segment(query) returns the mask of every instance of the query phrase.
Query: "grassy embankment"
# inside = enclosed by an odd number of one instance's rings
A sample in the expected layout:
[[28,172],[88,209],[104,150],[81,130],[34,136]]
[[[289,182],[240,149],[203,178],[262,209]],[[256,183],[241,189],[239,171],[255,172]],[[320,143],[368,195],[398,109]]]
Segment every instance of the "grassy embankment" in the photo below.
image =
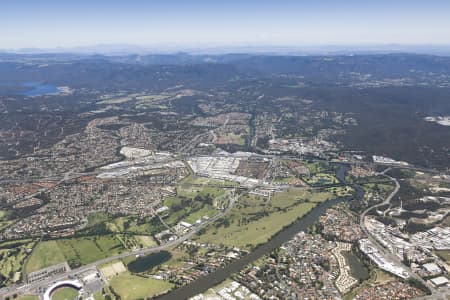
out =
[[293,188],[288,190],[274,195],[270,201],[268,198],[251,195],[246,195],[241,197],[226,219],[219,221],[208,227],[204,233],[197,239],[201,242],[207,242],[242,248],[250,248],[256,245],[267,241],[285,226],[290,224],[307,213],[319,203],[332,198],[332,194],[328,192],[314,192],[303,189],[297,189]]

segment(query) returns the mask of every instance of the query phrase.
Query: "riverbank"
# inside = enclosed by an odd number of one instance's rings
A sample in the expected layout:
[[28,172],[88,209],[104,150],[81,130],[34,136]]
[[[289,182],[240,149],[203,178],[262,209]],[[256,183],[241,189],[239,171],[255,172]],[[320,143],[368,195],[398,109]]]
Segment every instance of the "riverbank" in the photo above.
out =
[[155,298],[162,300],[177,300],[190,298],[211,288],[225,280],[231,275],[238,272],[244,268],[249,264],[257,260],[263,256],[269,254],[274,250],[278,248],[284,243],[294,237],[299,231],[305,231],[318,220],[319,217],[329,208],[339,203],[347,201],[352,197],[347,197],[343,198],[336,198],[323,203],[320,203],[307,214],[276,234],[273,238],[266,243],[261,245],[247,255],[231,263],[227,266],[207,276],[198,279],[187,285],[181,287],[168,294]]
[[[245,256],[234,261],[225,267],[214,272],[206,276],[200,278],[165,295],[155,298],[162,300],[172,300],[187,299],[205,291],[219,284],[228,278],[233,274],[238,272],[250,264],[264,256],[269,254],[294,237],[298,232],[307,230],[311,225],[315,224],[320,216],[329,208],[342,202],[346,202],[356,197],[361,197],[365,194],[362,189],[355,189],[354,195],[345,197],[340,197],[324,202],[318,204],[306,214],[292,223],[292,224],[284,228],[273,236],[268,242],[258,246],[251,252]],[[346,166],[341,165],[336,172],[340,181],[345,184],[345,176]]]

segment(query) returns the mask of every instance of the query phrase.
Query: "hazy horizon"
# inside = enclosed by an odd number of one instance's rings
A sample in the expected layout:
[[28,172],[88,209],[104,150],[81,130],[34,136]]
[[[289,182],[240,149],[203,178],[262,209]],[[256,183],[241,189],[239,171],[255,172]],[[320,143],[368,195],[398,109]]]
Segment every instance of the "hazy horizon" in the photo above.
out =
[[161,45],[152,45],[148,46],[125,44],[99,44],[97,45],[66,47],[44,48],[34,48],[0,49],[0,53],[23,54],[47,54],[104,55],[168,55],[172,54],[205,55],[244,54],[291,55],[324,55],[357,54],[386,54],[403,53],[420,54],[441,55],[450,56],[450,45],[428,44],[419,45],[399,44],[390,44],[342,45],[306,45],[300,46],[278,45],[227,45],[189,46]]
[[3,1],[0,5],[0,49],[42,48],[46,49],[84,47],[91,47],[101,45],[128,45],[137,47],[194,48],[237,47],[302,47],[364,45],[368,47],[383,45],[418,45],[423,46],[450,45],[450,2],[441,0],[428,1],[406,0],[391,1],[383,0],[370,2],[353,0],[341,1],[324,0],[316,1],[296,1],[290,0],[279,2],[265,0],[231,1],[222,2],[202,0],[186,1],[177,0],[155,1],[136,0],[121,2],[101,0],[96,2],[84,0],[72,2],[49,0],[35,1],[25,0],[23,1]]

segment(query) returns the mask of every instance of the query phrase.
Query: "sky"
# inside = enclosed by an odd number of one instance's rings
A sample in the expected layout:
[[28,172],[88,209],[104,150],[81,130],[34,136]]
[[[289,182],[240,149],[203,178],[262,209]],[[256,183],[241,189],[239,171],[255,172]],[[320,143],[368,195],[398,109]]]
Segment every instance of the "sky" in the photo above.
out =
[[271,45],[286,46],[331,45],[400,44],[427,44],[450,45],[450,0],[242,0],[73,0],[0,0],[0,49],[39,48],[90,46],[102,44],[122,44],[144,46],[203,47],[228,46],[250,46]]

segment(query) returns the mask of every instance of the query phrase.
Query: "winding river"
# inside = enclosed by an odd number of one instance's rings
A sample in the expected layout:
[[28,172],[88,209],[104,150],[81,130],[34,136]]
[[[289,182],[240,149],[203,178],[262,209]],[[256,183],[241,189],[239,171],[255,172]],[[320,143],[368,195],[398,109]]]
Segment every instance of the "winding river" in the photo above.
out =
[[[190,298],[211,288],[228,278],[234,273],[236,273],[243,269],[248,265],[256,260],[278,248],[284,243],[288,241],[301,231],[305,231],[318,220],[319,217],[329,208],[341,202],[349,201],[355,197],[360,198],[364,196],[364,190],[358,186],[353,186],[356,192],[354,196],[342,197],[336,198],[320,204],[314,208],[306,215],[296,221],[279,232],[268,242],[257,247],[255,250],[243,257],[234,261],[225,267],[217,270],[209,275],[200,278],[165,295],[155,298],[162,300],[177,300]],[[336,172],[336,176],[342,183],[346,183],[345,178],[345,174],[349,167],[343,164],[339,164]]]

